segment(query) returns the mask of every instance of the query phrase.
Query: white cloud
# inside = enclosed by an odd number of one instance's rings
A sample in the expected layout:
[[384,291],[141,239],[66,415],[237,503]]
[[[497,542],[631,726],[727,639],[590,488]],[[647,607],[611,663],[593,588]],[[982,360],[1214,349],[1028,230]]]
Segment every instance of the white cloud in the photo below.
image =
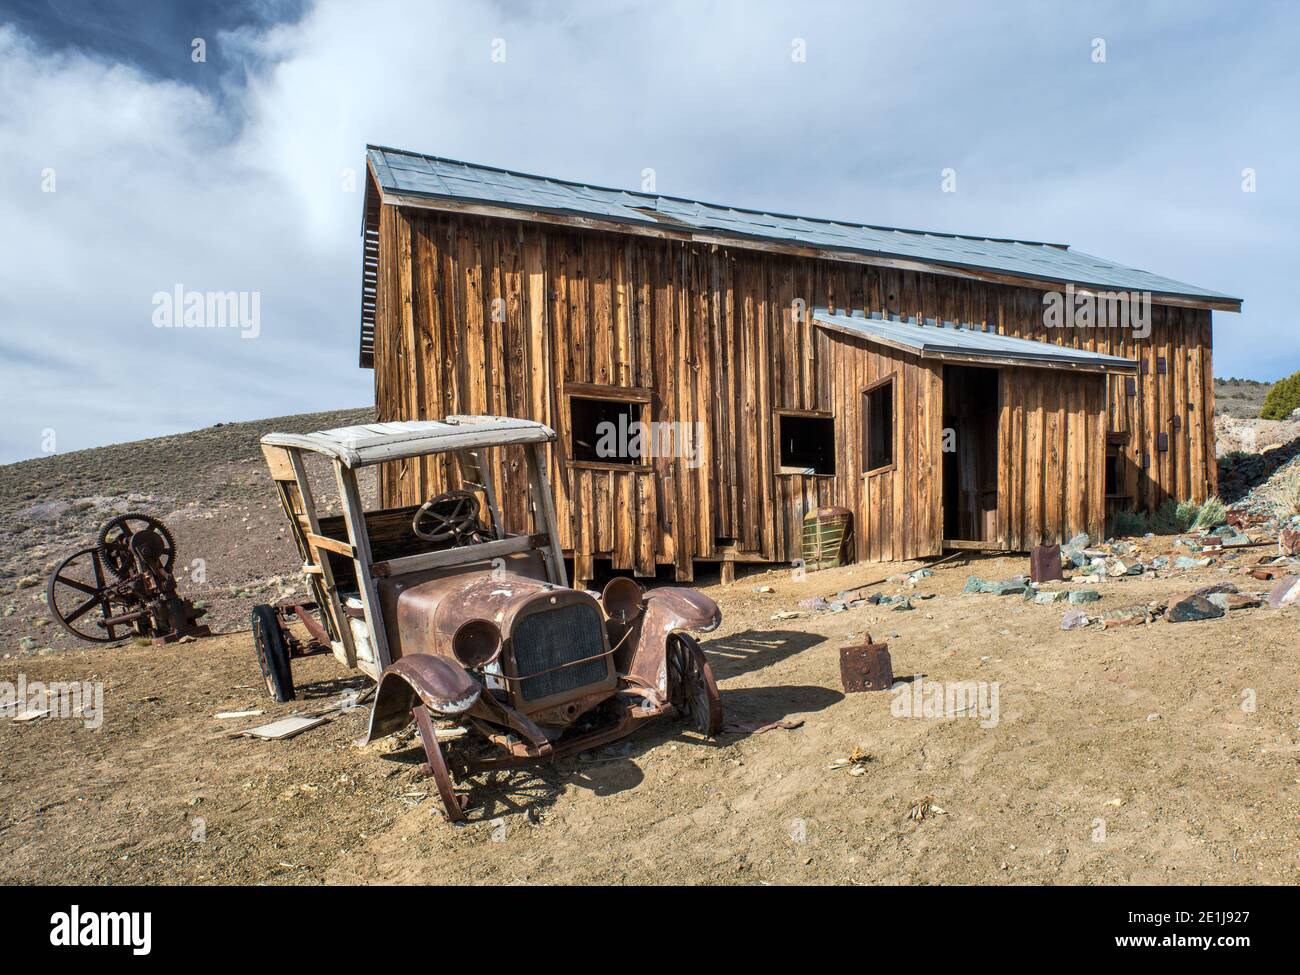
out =
[[[909,227],[1053,240],[1248,299],[1245,316],[1218,315],[1217,371],[1269,378],[1300,366],[1282,286],[1296,260],[1295,131],[1285,124],[1297,75],[1285,40],[1297,17],[1284,7],[1238,12],[1182,5],[1140,12],[1118,3],[1086,11],[1037,5],[585,3],[567,5],[352,3],[318,2],[300,24],[209,37],[210,66],[246,58],[247,86],[212,94],[79,55],[37,51],[11,28],[0,31],[0,376],[9,421],[0,435],[0,460],[36,454],[41,429],[54,427],[62,450],[228,421],[368,402],[372,376],[356,368],[360,195],[341,191],[341,170],[362,168],[366,141],[558,176],[635,188],[645,167],[655,168],[660,193]],[[150,326],[151,295],[179,283],[198,290],[260,291],[263,325],[256,342],[222,330],[159,330]],[[1252,196],[1237,189],[1242,166],[1258,168],[1260,191]],[[939,193],[940,170],[958,171],[959,193]],[[1108,63],[1090,62],[1090,40],[1107,37]],[[45,168],[56,170],[57,193],[40,192]],[[807,41],[807,62],[790,60],[795,38]],[[491,59],[497,38],[505,41],[505,62]]]
[[[7,231],[0,240],[0,373],[8,409],[0,456],[9,459],[38,454],[43,429],[54,429],[60,451],[192,428],[214,422],[366,402],[369,380],[346,355],[355,342],[356,281],[343,281],[348,249],[341,239],[322,252],[302,232],[296,199],[270,170],[242,165],[231,145],[232,127],[214,100],[190,87],[148,79],[129,69],[77,54],[51,55],[35,50],[12,30],[0,30],[0,174]],[[256,342],[220,329],[156,329],[151,323],[153,294],[177,286],[205,291],[260,291],[263,327]],[[43,173],[53,170],[55,192],[43,192]],[[322,375],[340,383],[335,396],[321,380]]]

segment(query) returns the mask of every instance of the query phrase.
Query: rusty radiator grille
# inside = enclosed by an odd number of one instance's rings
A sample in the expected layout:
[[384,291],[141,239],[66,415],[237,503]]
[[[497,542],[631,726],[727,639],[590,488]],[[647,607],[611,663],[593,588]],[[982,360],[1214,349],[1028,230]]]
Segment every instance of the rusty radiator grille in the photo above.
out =
[[606,657],[567,667],[560,667],[565,663],[595,656],[604,650],[602,621],[595,607],[583,604],[573,604],[530,614],[515,625],[511,640],[517,672],[524,679],[520,681],[520,693],[525,700],[540,700],[602,682],[607,677],[609,663]]

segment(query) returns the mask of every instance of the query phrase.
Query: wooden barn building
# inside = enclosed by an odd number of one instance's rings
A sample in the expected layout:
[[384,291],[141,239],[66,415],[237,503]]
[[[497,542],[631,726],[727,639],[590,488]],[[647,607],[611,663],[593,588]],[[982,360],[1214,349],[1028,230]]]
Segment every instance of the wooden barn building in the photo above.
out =
[[[725,579],[739,562],[788,562],[799,558],[803,517],[815,508],[838,507],[852,512],[852,543],[858,560],[911,559],[961,547],[1016,551],[1083,532],[1101,536],[1110,513],[1216,493],[1210,312],[1240,310],[1240,300],[1073,251],[1067,245],[937,234],[773,214],[533,176],[380,147],[368,147],[360,364],[373,368],[379,420],[439,418],[456,412],[512,415],[546,422],[560,435],[551,460],[563,547],[574,557],[576,580],[592,579],[595,559],[646,576],[670,565],[677,580],[690,580],[700,562],[722,562]],[[439,462],[381,471],[381,498],[388,505],[416,504],[457,481]],[[664,432],[615,457],[596,449],[602,425]],[[497,473],[503,498],[522,504],[510,484],[521,472],[507,454]]]

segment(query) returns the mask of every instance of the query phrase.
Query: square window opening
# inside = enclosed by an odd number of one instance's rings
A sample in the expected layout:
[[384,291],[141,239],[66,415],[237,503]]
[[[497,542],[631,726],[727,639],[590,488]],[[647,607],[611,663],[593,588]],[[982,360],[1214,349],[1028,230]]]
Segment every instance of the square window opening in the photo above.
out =
[[890,466],[894,463],[894,382],[892,378],[863,393],[864,451],[864,473]]
[[834,421],[832,417],[824,417],[781,414],[779,418],[780,464],[783,469],[798,469],[817,475],[835,475],[835,448]]
[[574,396],[570,398],[570,456],[573,461],[606,464],[637,465],[643,463],[645,452],[643,419],[644,403],[579,397]]

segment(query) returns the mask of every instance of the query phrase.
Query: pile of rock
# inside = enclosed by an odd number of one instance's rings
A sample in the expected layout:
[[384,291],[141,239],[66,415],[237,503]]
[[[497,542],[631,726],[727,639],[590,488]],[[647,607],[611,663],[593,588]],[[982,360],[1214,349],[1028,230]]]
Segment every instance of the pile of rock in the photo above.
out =
[[1300,476],[1300,438],[1261,453],[1235,453],[1218,459],[1220,496],[1233,508],[1269,515],[1276,514],[1275,508],[1280,499],[1274,497],[1279,482],[1284,487],[1295,482]]

